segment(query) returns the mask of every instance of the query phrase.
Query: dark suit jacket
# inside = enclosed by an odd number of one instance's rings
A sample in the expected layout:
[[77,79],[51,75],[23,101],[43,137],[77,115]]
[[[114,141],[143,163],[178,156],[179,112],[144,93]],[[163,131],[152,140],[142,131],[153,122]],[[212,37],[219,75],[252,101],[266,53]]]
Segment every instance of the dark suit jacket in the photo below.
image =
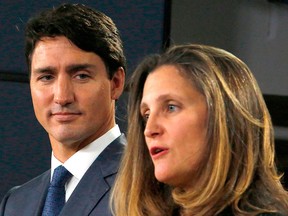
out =
[[[61,212],[60,216],[84,216],[88,215],[93,216],[111,216],[109,208],[109,198],[111,186],[113,185],[118,168],[124,145],[123,145],[126,141],[125,137],[123,134],[114,141],[100,154],[87,171],[71,195]],[[50,179],[50,169],[44,173],[21,186],[15,187],[10,190],[3,199],[0,208],[0,216],[41,216],[42,211],[45,200]]]

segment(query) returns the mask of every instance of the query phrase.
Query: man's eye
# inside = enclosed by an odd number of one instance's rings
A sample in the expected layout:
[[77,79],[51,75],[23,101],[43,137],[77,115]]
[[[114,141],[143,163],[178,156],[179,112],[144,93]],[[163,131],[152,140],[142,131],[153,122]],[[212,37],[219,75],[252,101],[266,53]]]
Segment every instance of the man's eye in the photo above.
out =
[[89,77],[87,74],[79,74],[75,77],[78,79],[85,79]]
[[39,80],[44,81],[48,81],[54,78],[53,77],[52,75],[45,75],[40,77],[39,76]]

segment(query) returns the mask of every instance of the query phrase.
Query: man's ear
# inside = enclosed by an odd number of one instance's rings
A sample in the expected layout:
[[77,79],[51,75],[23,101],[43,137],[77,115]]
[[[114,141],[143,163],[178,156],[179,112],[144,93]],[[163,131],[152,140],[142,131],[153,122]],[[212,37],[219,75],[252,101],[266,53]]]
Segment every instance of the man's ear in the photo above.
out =
[[123,91],[125,82],[125,72],[123,68],[124,67],[119,67],[115,73],[114,74],[111,80],[111,97],[113,100],[117,100],[121,95]]

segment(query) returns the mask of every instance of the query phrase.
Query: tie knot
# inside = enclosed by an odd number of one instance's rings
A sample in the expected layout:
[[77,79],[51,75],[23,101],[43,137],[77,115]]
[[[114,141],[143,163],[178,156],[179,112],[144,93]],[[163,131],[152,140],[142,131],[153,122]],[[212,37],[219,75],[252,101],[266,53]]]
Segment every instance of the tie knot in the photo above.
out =
[[65,167],[61,165],[62,166],[58,166],[54,171],[51,183],[51,185],[58,187],[63,187],[68,179],[73,175],[65,168]]

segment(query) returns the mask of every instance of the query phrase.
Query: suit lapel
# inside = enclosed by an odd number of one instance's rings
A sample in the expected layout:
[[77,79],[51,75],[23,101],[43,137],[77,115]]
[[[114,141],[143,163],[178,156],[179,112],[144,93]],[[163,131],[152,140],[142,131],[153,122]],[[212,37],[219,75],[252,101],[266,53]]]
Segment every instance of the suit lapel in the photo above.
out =
[[125,140],[124,135],[121,135],[105,149],[93,163],[87,171],[77,186],[62,210],[60,215],[88,215],[109,191],[112,185],[114,178],[110,181],[109,177],[117,172],[121,155],[123,148]]
[[89,213],[99,201],[105,194],[109,189],[109,187],[100,174],[97,175],[96,173],[100,173],[100,171],[98,167],[97,168],[97,164],[93,163],[93,167],[90,167],[86,174],[83,177],[77,186],[62,210],[61,215],[68,215],[73,213],[73,215],[88,215]]
[[35,189],[35,192],[39,194],[38,195],[34,197],[37,197],[37,200],[33,200],[37,203],[34,205],[38,207],[35,210],[35,216],[39,216],[42,215],[43,206],[46,198],[47,192],[49,186],[50,180],[50,170],[48,170],[42,175],[40,183]]

